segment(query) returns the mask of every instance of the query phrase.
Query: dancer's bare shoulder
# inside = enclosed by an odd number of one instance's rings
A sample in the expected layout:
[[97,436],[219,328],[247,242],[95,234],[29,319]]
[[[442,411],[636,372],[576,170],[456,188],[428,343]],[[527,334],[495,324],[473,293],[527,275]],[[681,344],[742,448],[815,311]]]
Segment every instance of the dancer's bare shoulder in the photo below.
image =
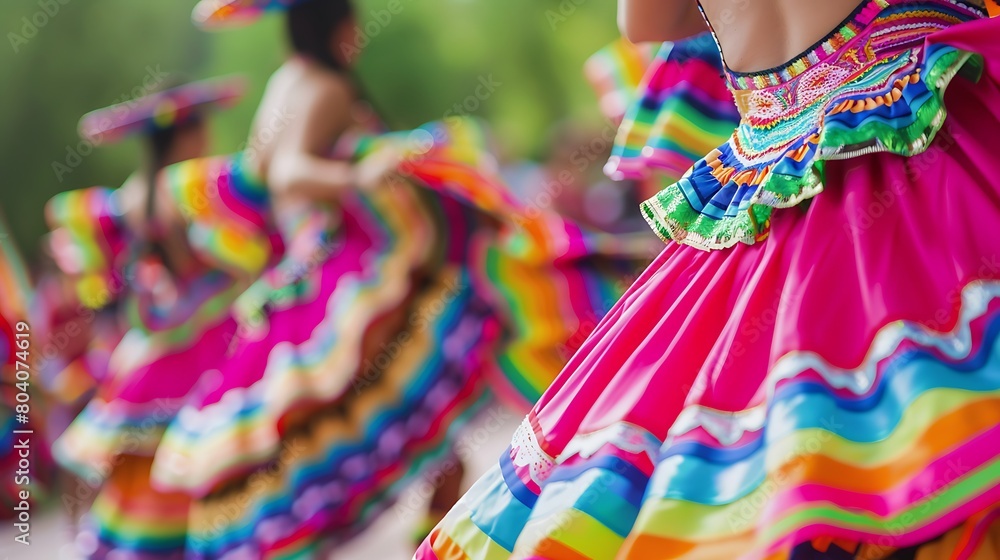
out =
[[793,59],[832,31],[850,15],[863,0],[832,0],[814,1],[792,0],[702,0],[705,15],[711,23],[720,43],[727,64],[731,69],[744,72],[762,70],[783,64]]
[[619,0],[618,9],[618,22],[622,34],[632,42],[649,42],[676,41],[706,31],[707,27],[699,11],[696,0]]
[[350,120],[351,108],[356,96],[355,88],[347,77],[324,68],[317,63],[295,58],[288,61],[274,73],[269,81],[255,117],[248,145],[251,149],[249,155],[262,176],[266,176],[270,161],[279,146],[285,149],[317,154],[325,151]]
[[[701,5],[717,36],[728,66],[736,71],[755,71],[779,65],[792,59],[838,26],[864,0],[701,0]],[[678,40],[707,30],[696,0],[619,0],[619,24],[624,34],[633,42]]]

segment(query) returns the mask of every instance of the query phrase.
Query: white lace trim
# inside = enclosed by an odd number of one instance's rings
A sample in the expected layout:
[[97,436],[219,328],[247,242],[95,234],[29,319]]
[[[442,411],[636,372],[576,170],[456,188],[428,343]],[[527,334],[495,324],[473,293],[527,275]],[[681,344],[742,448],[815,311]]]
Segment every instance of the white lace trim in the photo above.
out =
[[525,418],[514,433],[511,444],[511,459],[514,466],[522,468],[527,467],[529,471],[529,475],[534,482],[540,484],[549,476],[555,464],[555,460],[541,449],[529,420]]

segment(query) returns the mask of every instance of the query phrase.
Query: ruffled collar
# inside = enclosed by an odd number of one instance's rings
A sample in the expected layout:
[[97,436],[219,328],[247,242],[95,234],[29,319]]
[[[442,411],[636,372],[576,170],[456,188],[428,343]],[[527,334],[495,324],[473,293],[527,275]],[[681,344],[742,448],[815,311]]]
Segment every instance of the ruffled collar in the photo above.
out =
[[951,79],[963,68],[975,72],[982,68],[979,57],[942,44],[927,44],[926,39],[937,31],[986,16],[982,10],[961,0],[867,0],[838,28],[799,57],[778,68],[752,73],[727,72],[728,82],[741,109],[742,121],[728,141],[698,162],[677,182],[642,204],[642,213],[659,236],[707,250],[726,248],[741,242],[753,244],[767,236],[772,209],[792,207],[823,191],[823,162],[882,151],[909,156],[921,153],[944,123],[944,91]]

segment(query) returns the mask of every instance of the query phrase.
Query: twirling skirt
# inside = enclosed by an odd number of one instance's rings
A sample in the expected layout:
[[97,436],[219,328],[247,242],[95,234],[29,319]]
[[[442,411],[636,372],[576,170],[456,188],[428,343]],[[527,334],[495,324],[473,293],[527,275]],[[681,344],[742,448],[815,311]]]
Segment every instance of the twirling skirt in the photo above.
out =
[[[447,456],[456,433],[487,399],[481,371],[497,332],[496,320],[474,290],[464,261],[480,237],[479,224],[485,219],[478,210],[406,185],[347,199],[340,205],[338,229],[329,237],[319,225],[330,220],[328,210],[304,218],[287,237],[290,254],[298,255],[267,273],[236,305],[243,323],[236,349],[216,376],[208,375],[198,389],[196,400],[180,414],[167,432],[153,467],[154,484],[163,490],[183,490],[198,498],[192,508],[187,545],[189,557],[203,558],[271,557],[309,553],[327,542],[350,536],[396,497],[407,483]],[[313,248],[312,254],[298,252],[298,247]]]
[[[918,84],[891,110],[900,123],[911,117],[907,109],[943,128],[911,157],[879,152],[880,145],[822,162],[820,190],[810,201],[771,213],[766,238],[707,252],[681,243],[668,246],[608,314],[525,420],[496,468],[480,480],[421,546],[417,559],[588,558],[782,559],[787,558],[996,558],[1000,497],[1000,241],[1000,169],[993,154],[1000,127],[1000,52],[994,47],[998,21],[982,20],[956,25],[928,42],[984,54],[987,72],[978,83],[956,78],[946,93],[947,121],[936,120],[931,99]],[[954,24],[965,3],[942,0],[924,4],[870,0],[857,17],[893,27],[898,21]],[[882,96],[883,103],[852,101],[841,120],[870,124],[893,99]],[[947,78],[934,82],[934,65],[963,59],[927,48],[928,87],[944,88]],[[703,168],[725,187],[750,175],[729,175],[729,160]],[[720,198],[742,194],[724,189],[701,210],[706,215]],[[795,160],[772,172],[795,173]],[[854,35],[864,37],[865,24],[851,23]],[[877,35],[890,43],[906,33]],[[803,161],[808,144],[789,157]],[[917,57],[884,59],[913,64]]]
[[[203,266],[203,273],[176,281],[177,300],[171,305],[151,305],[150,286],[132,284],[121,306],[131,328],[113,349],[107,373],[99,381],[96,394],[55,443],[53,451],[60,463],[80,477],[64,496],[64,504],[85,507],[94,500],[77,541],[82,554],[96,559],[125,554],[135,558],[181,558],[184,552],[190,497],[183,493],[160,492],[150,486],[149,471],[163,432],[184,404],[203,373],[221,366],[236,335],[237,323],[229,314],[233,300],[246,288],[246,280],[271,252],[261,194],[263,186],[244,171],[238,156],[192,160],[166,169],[163,175],[188,223],[192,252]],[[108,243],[83,236],[88,232],[100,231],[104,240],[111,234],[129,236],[113,211],[113,195],[100,197],[101,204],[73,204],[75,198],[94,195],[83,190],[60,195],[58,215],[78,233],[71,237],[78,245],[107,248]],[[256,232],[236,248],[225,240],[241,231]],[[109,253],[99,262],[108,265],[122,261]],[[226,273],[244,264],[239,277]],[[122,271],[101,270],[105,275],[113,272],[124,279]],[[84,227],[99,222],[103,228]]]

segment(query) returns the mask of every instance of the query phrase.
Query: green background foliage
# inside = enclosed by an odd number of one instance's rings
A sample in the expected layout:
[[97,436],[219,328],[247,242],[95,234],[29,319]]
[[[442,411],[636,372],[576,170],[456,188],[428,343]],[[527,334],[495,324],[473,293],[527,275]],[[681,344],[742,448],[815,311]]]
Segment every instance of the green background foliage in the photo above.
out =
[[[212,33],[200,32],[189,23],[194,0],[5,0],[0,3],[0,28],[5,38],[0,50],[0,205],[28,258],[35,254],[39,236],[45,232],[42,211],[45,201],[59,191],[99,184],[117,186],[140,164],[140,147],[134,140],[90,150],[80,144],[76,132],[78,118],[87,111],[131,98],[151,71],[169,73],[169,79],[182,81],[238,72],[249,77],[249,94],[239,106],[212,119],[213,153],[233,152],[243,141],[268,76],[283,60],[286,50],[282,17],[273,14],[248,27]],[[470,113],[490,121],[505,158],[532,158],[544,153],[548,128],[563,119],[599,120],[594,94],[581,75],[584,59],[616,37],[612,0],[399,0],[403,9],[383,25],[388,0],[358,0],[359,23],[371,39],[359,61],[358,72],[367,91],[391,127],[406,128],[441,117],[473,95],[482,78],[500,85]]]

